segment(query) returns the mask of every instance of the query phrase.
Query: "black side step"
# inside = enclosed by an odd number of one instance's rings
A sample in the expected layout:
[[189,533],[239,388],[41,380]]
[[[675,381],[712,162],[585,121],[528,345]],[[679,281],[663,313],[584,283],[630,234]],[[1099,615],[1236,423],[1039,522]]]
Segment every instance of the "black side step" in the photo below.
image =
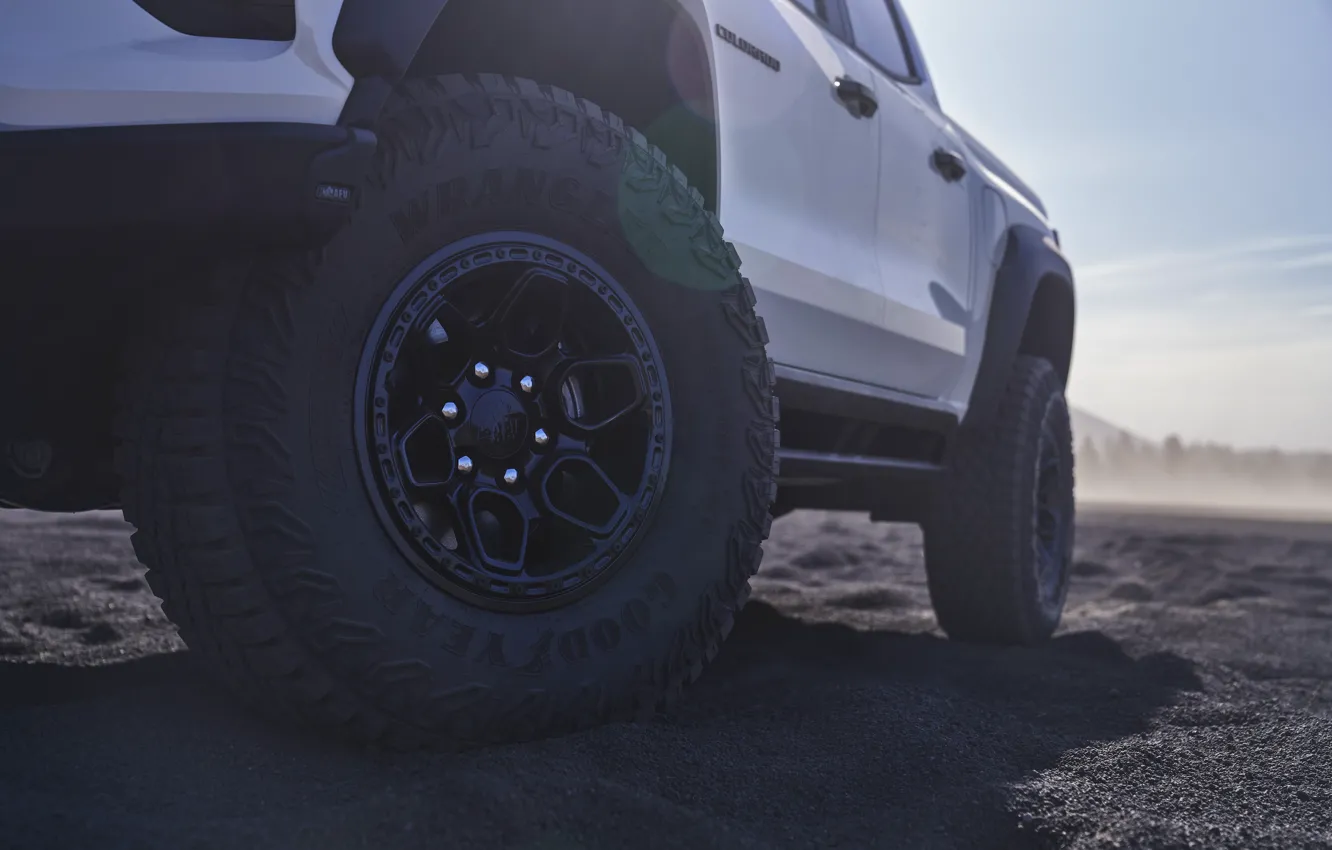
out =
[[779,449],[780,465],[779,486],[811,486],[857,482],[890,484],[925,484],[943,471],[940,465],[921,461],[854,455],[831,454],[798,449]]
[[946,405],[935,400],[777,363],[775,367],[777,394],[783,409],[809,410],[850,419],[926,431],[947,436],[959,425],[956,413]]
[[869,511],[873,520],[922,522],[946,463],[948,445],[959,424],[953,408],[936,400],[784,365],[776,365],[777,393],[782,407],[779,489],[774,515],[797,509]]

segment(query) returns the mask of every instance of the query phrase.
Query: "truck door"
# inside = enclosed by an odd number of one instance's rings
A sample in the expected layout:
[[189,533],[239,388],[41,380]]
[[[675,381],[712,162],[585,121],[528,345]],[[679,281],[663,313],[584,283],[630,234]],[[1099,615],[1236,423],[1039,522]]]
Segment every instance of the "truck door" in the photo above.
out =
[[[754,286],[771,339],[769,354],[779,363],[871,382],[888,354],[882,329],[886,306],[875,244],[879,204],[880,124],[866,105],[874,102],[874,75],[868,63],[837,37],[845,32],[839,0],[723,0],[709,4],[720,126],[720,218]],[[837,80],[858,83],[864,90],[836,92]]]
[[966,361],[966,332],[971,313],[973,256],[973,194],[979,193],[965,150],[938,109],[925,78],[924,64],[914,57],[907,21],[896,0],[845,0],[855,50],[873,63],[875,87],[879,94],[881,164],[876,243],[886,302],[884,324],[892,340],[893,357],[881,364],[880,384],[937,399],[947,395],[960,377]]

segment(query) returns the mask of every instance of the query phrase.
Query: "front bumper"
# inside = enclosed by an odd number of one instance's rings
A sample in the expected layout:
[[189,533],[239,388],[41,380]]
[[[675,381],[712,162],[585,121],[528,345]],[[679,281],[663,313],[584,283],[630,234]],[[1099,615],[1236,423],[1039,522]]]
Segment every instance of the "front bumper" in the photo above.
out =
[[219,123],[71,128],[0,132],[0,241],[26,242],[51,238],[82,237],[212,244],[233,241],[250,245],[316,247],[326,242],[345,219],[373,156],[377,139],[370,131],[334,125],[283,123]]

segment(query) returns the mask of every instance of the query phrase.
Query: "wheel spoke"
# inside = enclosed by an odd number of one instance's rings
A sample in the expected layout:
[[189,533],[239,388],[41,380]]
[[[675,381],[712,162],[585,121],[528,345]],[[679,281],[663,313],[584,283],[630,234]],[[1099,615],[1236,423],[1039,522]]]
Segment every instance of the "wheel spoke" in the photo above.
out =
[[620,490],[593,459],[585,455],[565,455],[553,463],[542,480],[539,490],[545,509],[551,514],[595,536],[607,536],[618,524],[627,507],[626,495]]
[[470,319],[451,301],[444,300],[438,302],[430,314],[429,321],[425,322],[421,339],[423,344],[435,346],[468,346],[479,325]]
[[430,414],[419,419],[398,441],[398,448],[403,468],[403,474],[408,483],[419,489],[438,487],[447,483],[455,474],[455,460],[447,428],[443,420]]
[[640,408],[646,399],[646,384],[640,362],[630,354],[613,357],[575,360],[565,367],[556,386],[560,394],[559,407],[566,423],[574,432],[591,433],[606,429]]
[[407,367],[403,378],[420,392],[441,384],[454,384],[468,364],[468,355],[480,342],[485,333],[478,325],[470,320],[454,305],[446,300],[437,304],[417,328],[409,344],[404,350],[404,362],[399,368]]
[[554,350],[559,342],[569,303],[568,278],[548,269],[532,268],[522,274],[496,310],[496,328],[500,344],[510,352],[520,358],[530,359],[541,358]]
[[[466,544],[462,527],[460,505],[468,488],[468,481],[460,476],[455,476],[443,485],[428,491],[428,497],[415,500],[411,505],[416,518],[425,525],[429,533],[446,551],[457,552],[461,544]],[[421,497],[427,494],[418,492]]]
[[522,574],[530,532],[532,512],[511,495],[500,490],[488,487],[475,487],[459,499],[459,514],[466,529],[467,537],[478,557],[495,570],[512,575]]

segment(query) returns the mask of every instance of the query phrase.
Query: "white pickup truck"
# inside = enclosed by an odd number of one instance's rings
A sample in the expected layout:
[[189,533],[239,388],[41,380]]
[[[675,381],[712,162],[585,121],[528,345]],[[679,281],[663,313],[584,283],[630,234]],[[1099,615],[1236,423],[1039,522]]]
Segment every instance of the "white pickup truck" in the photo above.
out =
[[122,507],[152,587],[193,651],[252,703],[353,739],[401,747],[514,740],[652,712],[676,695],[716,653],[744,602],[773,516],[798,508],[869,512],[875,519],[922,523],[930,591],[941,628],[955,639],[1021,644],[1045,640],[1058,625],[1066,594],[1073,534],[1072,440],[1065,398],[1074,329],[1073,277],[1037,196],[943,112],[908,20],[895,0],[9,0],[0,11],[0,238],[7,266],[0,288],[0,504],[50,512]]

